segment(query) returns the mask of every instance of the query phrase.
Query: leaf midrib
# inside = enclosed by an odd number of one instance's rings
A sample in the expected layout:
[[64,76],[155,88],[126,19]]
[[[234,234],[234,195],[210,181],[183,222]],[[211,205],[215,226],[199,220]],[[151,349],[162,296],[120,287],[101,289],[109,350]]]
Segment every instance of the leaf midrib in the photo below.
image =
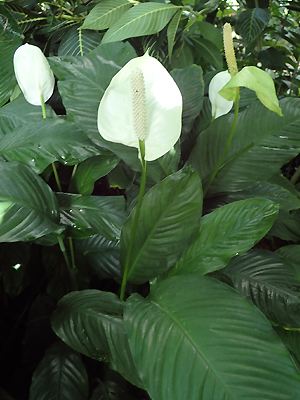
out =
[[121,26],[121,27],[114,31],[113,32],[110,36],[108,35],[107,35],[110,39],[117,35],[119,32],[125,29],[126,31],[127,26],[130,25],[134,24],[137,21],[142,18],[144,18],[150,15],[158,12],[165,12],[163,11],[174,9],[174,14],[176,9],[179,7],[173,6],[173,7],[169,5],[168,6],[159,8],[140,15],[132,19],[126,23]]
[[155,306],[165,314],[166,314],[173,323],[178,326],[179,330],[181,331],[183,335],[191,345],[196,352],[199,356],[202,362],[204,361],[214,375],[217,381],[223,384],[224,391],[225,391],[230,398],[230,400],[238,400],[228,389],[228,385],[223,381],[212,366],[211,363],[206,357],[196,344],[191,336],[184,327],[180,321],[180,320],[170,313],[167,306],[163,307],[165,305],[161,304],[160,304],[153,300],[151,300],[151,303]]

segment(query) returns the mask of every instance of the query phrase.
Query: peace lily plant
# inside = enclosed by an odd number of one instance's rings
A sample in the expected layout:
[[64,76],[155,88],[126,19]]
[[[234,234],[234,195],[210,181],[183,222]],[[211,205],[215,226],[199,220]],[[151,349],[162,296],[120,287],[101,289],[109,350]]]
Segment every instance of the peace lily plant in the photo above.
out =
[[180,137],[182,114],[182,97],[180,91],[172,77],[159,61],[146,52],[143,56],[132,59],[113,77],[101,100],[98,111],[98,127],[100,135],[106,140],[137,148],[142,168],[142,173],[140,187],[131,237],[123,270],[123,275],[120,298],[124,298],[127,280],[128,270],[130,265],[132,248],[134,243],[138,221],[146,184],[146,162],[156,160],[171,150]]

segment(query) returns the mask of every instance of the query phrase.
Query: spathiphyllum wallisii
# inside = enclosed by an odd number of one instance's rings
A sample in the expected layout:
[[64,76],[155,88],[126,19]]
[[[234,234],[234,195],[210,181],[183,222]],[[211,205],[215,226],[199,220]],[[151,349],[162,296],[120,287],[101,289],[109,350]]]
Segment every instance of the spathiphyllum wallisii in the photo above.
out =
[[221,89],[225,86],[238,71],[235,55],[233,44],[232,35],[232,30],[230,24],[225,24],[223,31],[223,37],[225,56],[228,67],[228,70],[217,73],[212,79],[209,85],[209,98],[211,103],[212,111],[212,115],[213,119],[217,118],[228,113],[232,109],[233,105],[233,99],[226,99],[219,93]]
[[139,149],[142,141],[145,153],[143,158],[147,161],[153,161],[167,153],[178,140],[181,132],[182,98],[180,91],[172,77],[158,60],[146,53],[145,55],[130,60],[112,79],[101,100],[98,111],[98,130],[104,139],[112,142],[119,143]]
[[14,69],[16,78],[19,86],[24,95],[25,99],[32,105],[41,106],[52,96],[55,83],[55,78],[47,60],[40,48],[36,46],[28,44],[24,44],[15,51],[14,58]]

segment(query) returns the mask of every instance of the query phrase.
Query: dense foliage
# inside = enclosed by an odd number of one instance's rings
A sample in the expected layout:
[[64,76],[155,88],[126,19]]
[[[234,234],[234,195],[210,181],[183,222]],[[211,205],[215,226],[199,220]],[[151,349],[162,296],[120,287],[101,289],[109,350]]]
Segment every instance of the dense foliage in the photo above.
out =
[[[299,5],[297,1],[245,0],[238,1],[188,0],[133,2],[127,0],[75,1],[1,0],[0,5],[0,329],[1,365],[0,398],[6,400],[135,400],[220,400],[291,400],[300,397],[300,198],[299,193],[300,113],[299,84],[300,76]],[[137,149],[104,140],[97,129],[97,110],[104,93],[113,78],[128,61],[147,51],[167,68],[183,95],[182,135],[172,150],[156,160],[148,162],[145,194],[141,203],[137,202],[139,187],[145,183]],[[258,66],[273,78],[283,116],[266,108],[257,98],[258,91],[241,87],[239,108],[213,120],[208,95],[208,84],[218,71],[227,70],[223,48],[222,27],[228,21],[234,28],[234,41],[238,67]],[[14,52],[23,42],[38,46],[47,57],[56,79],[55,90],[44,110],[27,102],[16,82],[13,63]],[[115,111],[116,120],[122,112],[119,104]]]

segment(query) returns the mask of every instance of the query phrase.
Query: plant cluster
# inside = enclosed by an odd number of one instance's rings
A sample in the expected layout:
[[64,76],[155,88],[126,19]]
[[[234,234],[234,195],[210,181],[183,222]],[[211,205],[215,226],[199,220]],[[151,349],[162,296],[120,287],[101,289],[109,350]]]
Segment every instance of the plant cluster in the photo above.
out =
[[128,0],[70,1],[0,0],[0,322],[1,366],[0,398],[6,400],[136,400],[237,400],[291,400],[300,397],[300,208],[299,185],[300,174],[299,25],[299,7],[296,1],[243,0],[239,1],[187,0],[137,2]]

